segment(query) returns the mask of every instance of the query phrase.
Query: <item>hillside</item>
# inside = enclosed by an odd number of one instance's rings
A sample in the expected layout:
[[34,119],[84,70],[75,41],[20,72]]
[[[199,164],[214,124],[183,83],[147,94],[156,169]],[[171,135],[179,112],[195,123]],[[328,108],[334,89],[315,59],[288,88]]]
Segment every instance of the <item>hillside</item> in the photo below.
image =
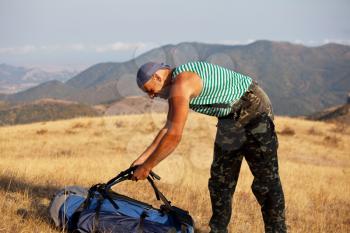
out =
[[350,104],[344,104],[346,105],[342,105],[329,108],[319,112],[314,113],[307,117],[307,119],[311,120],[326,121],[337,122],[341,123],[350,124]]
[[[104,182],[128,167],[135,158],[147,147],[164,123],[166,114],[152,114],[86,118],[6,127],[0,127],[0,149],[1,153],[0,168],[0,228],[2,233],[31,232],[60,233],[51,224],[47,216],[47,209],[53,194],[63,187],[74,184],[89,187],[94,184]],[[276,128],[279,133],[279,156],[280,174],[286,199],[288,232],[294,232],[345,233],[350,232],[350,164],[349,159],[350,143],[350,128],[339,129],[337,124],[281,117],[276,118]],[[216,119],[191,113],[185,128],[181,143],[171,156],[161,162],[154,170],[163,178],[158,183],[158,187],[175,205],[188,210],[194,218],[199,233],[207,233],[211,209],[207,185],[212,156]],[[229,232],[241,233],[254,232],[263,232],[263,224],[259,207],[251,191],[252,176],[244,160],[234,198],[234,207]],[[160,203],[155,201],[154,193],[147,182],[126,182],[115,187],[116,191],[150,203],[158,208]]]
[[104,114],[110,116],[115,115],[134,114],[151,113],[167,112],[168,108],[168,105],[166,101],[155,100],[151,100],[151,99],[147,97],[131,96],[132,97],[127,97],[119,101],[113,103],[109,105],[107,105],[107,109],[106,109]]
[[[318,47],[309,47],[283,42],[258,41],[248,45],[238,45],[234,46],[214,44],[193,43],[182,43],[175,45],[168,45],[154,49],[126,62],[120,63],[103,63],[92,66],[66,82],[61,94],[57,93],[53,87],[54,96],[50,96],[51,92],[46,89],[42,91],[49,94],[48,98],[61,98],[91,104],[101,104],[120,100],[125,97],[143,94],[138,90],[135,80],[136,72],[139,66],[148,61],[162,61],[174,66],[193,60],[204,60],[227,67],[250,76],[258,80],[261,85],[271,97],[275,111],[279,115],[307,115],[331,106],[341,104],[350,89],[350,46],[335,44],[329,44]],[[32,89],[27,91],[25,95],[19,93],[7,96],[7,100],[18,102],[36,99],[40,94]]]
[[7,95],[3,93],[0,93],[0,100],[4,100],[5,99]]
[[13,106],[8,104],[5,102],[0,102],[0,126],[7,125],[21,124],[37,122],[58,120],[59,119],[68,119],[76,117],[91,116],[97,116],[102,114],[95,109],[89,106],[82,104],[66,101],[48,99],[44,99],[27,104],[21,104]]
[[[107,103],[93,106],[65,100],[53,99],[47,99],[46,96],[42,96],[43,98],[32,102],[16,104],[0,100],[0,126],[39,122],[42,121],[50,121],[64,119],[68,119],[78,117],[104,115],[106,116],[132,114],[155,113],[167,112],[168,108],[168,105],[166,101],[156,100],[152,100],[148,97],[134,96],[127,97],[115,102]],[[58,87],[65,84],[57,83]]]

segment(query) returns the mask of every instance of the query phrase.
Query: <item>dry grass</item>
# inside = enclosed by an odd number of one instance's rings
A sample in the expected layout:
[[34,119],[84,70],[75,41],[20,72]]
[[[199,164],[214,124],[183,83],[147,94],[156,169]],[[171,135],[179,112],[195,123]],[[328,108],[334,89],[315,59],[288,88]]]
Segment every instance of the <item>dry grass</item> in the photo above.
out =
[[[88,187],[95,183],[106,181],[120,171],[127,168],[130,164],[150,143],[164,122],[165,114],[138,115],[96,118],[87,118],[45,123],[45,133],[37,133],[44,129],[41,123],[0,128],[0,233],[30,232],[41,233],[59,233],[49,222],[47,208],[52,195],[63,186],[76,184]],[[347,127],[337,128],[334,124],[279,117],[276,122],[278,132],[286,125],[293,125],[294,136],[279,134],[279,151],[280,173],[286,198],[287,212],[287,224],[290,232],[350,232],[350,174],[349,145],[350,135]],[[213,142],[215,135],[216,119],[195,114],[190,114],[182,141],[176,151],[154,170],[162,177],[159,187],[174,204],[190,211],[196,222],[198,228],[203,232],[208,232],[207,224],[209,220],[211,210],[207,183],[212,156]],[[263,225],[259,207],[250,189],[252,178],[248,166],[244,162],[234,198],[234,210],[229,232],[263,232]],[[116,187],[117,191],[133,196],[145,201],[151,201],[155,206],[153,192],[146,182],[127,182]],[[336,145],[325,141],[325,136],[336,137]],[[318,133],[309,133],[312,126]]]

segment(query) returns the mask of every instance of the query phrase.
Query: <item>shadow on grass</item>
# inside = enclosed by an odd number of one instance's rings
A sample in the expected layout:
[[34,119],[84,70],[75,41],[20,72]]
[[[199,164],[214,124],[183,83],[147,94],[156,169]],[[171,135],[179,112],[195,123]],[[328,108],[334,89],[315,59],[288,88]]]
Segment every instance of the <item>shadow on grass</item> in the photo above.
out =
[[10,176],[0,176],[0,191],[5,192],[5,201],[10,198],[15,199],[13,194],[28,195],[30,201],[30,205],[29,209],[23,208],[19,206],[16,212],[22,219],[39,219],[44,221],[48,224],[54,228],[48,213],[48,204],[44,204],[47,199],[51,200],[57,191],[58,192],[59,188],[49,185],[39,185],[27,182],[18,178]]

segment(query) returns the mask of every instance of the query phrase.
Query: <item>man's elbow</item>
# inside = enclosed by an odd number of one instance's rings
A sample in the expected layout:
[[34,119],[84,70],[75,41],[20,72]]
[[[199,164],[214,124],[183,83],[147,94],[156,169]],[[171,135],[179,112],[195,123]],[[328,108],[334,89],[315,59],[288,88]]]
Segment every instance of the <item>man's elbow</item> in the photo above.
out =
[[180,143],[180,142],[182,138],[182,132],[180,132],[173,130],[171,130],[167,132],[168,138],[169,136],[170,141],[176,145],[179,143]]

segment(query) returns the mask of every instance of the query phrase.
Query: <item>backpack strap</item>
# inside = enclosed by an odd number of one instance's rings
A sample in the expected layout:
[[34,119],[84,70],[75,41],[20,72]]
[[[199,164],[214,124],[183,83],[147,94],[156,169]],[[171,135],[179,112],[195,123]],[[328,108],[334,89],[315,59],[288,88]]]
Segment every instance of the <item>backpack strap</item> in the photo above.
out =
[[142,214],[140,216],[140,220],[137,226],[137,228],[136,233],[142,233],[145,231],[143,231],[144,229],[143,224],[144,226],[144,221],[146,217],[149,217],[146,212],[142,212]]
[[98,229],[99,221],[100,212],[103,200],[103,197],[99,197],[97,204],[96,211],[94,218],[93,223],[92,233],[99,233]]
[[171,203],[159,190],[156,186],[152,178],[148,177],[147,179],[151,185],[154,190],[157,200],[161,200],[168,209],[171,209],[172,208]]
[[86,199],[83,204],[79,207],[79,213],[83,210],[88,208],[91,203],[91,198],[94,196],[99,195],[95,212],[94,220],[93,222],[92,233],[99,233],[98,230],[99,220],[101,207],[104,199],[106,199],[111,203],[114,208],[119,209],[119,207],[112,199],[108,193],[105,189],[106,184],[96,184],[89,189],[88,195]]
[[[134,171],[136,170],[137,166],[133,166],[135,167],[130,167],[130,168],[124,171],[123,171],[106,183],[105,188],[106,192],[112,188],[112,186],[113,186],[121,182],[126,180],[130,180]],[[159,180],[161,179],[158,175],[151,171],[147,179],[154,191],[157,200],[161,200],[164,204],[166,206],[169,208],[171,208],[171,203],[159,190],[156,186],[154,182],[154,180]]]

